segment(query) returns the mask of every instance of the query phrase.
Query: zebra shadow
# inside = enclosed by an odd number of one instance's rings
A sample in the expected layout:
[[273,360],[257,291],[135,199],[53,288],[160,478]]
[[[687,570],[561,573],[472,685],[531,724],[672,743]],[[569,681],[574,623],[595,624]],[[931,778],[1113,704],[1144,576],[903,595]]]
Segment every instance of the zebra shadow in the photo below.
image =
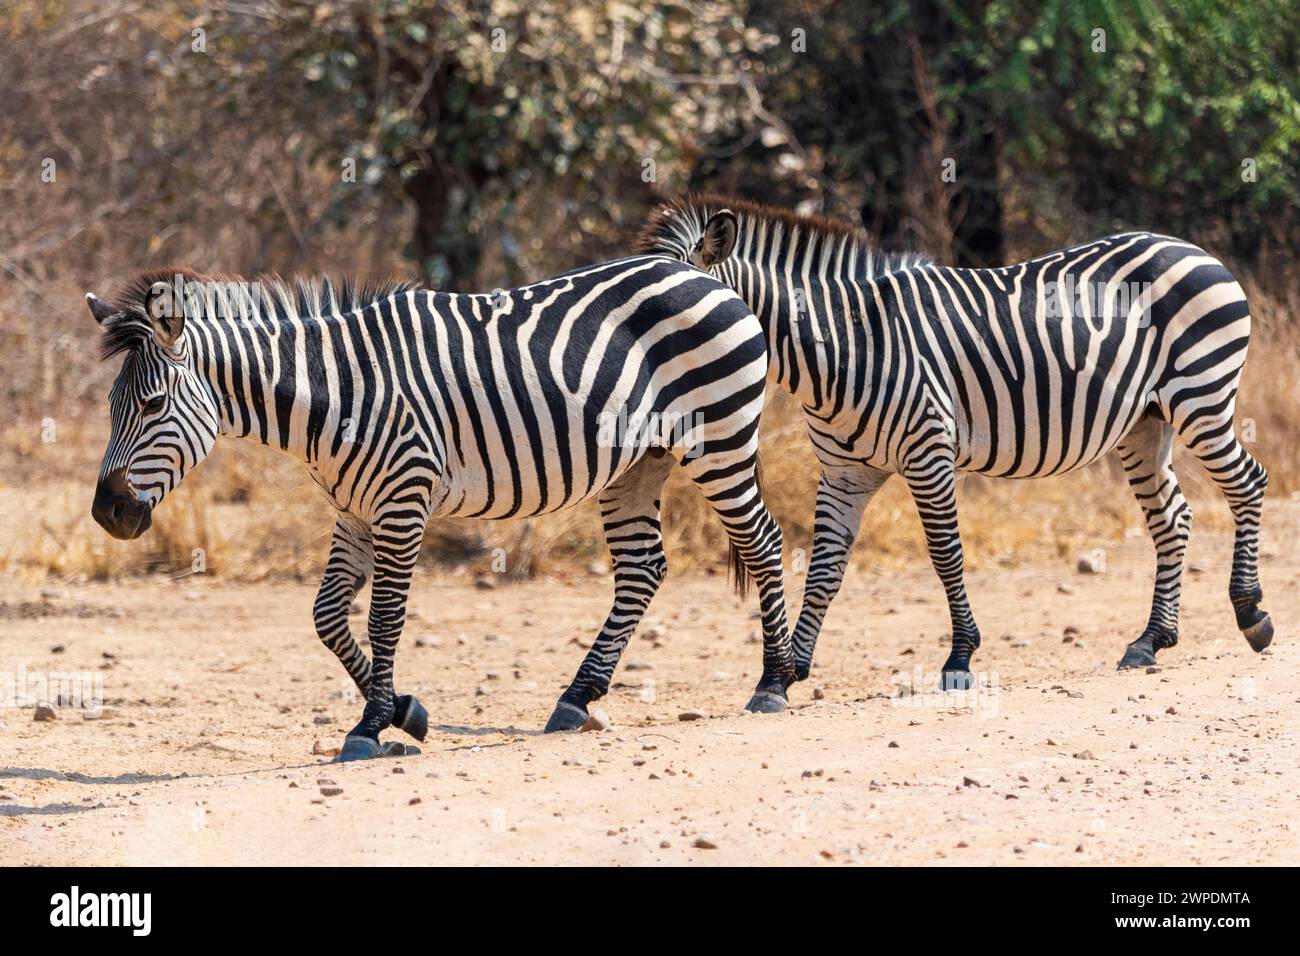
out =
[[79,813],[101,808],[103,805],[58,803],[41,806],[35,806],[13,805],[5,803],[0,805],[0,818],[46,815],[62,815]]
[[544,732],[538,729],[523,729],[515,727],[495,727],[441,724],[430,726],[429,731],[453,735],[476,736],[505,735],[524,736],[542,736]]
[[127,773],[110,776],[97,776],[84,774],[77,772],[63,772],[42,768],[6,767],[0,770],[0,779],[55,780],[88,784],[101,784],[118,785],[169,781],[189,778],[191,774],[183,773],[178,775],[162,774]]

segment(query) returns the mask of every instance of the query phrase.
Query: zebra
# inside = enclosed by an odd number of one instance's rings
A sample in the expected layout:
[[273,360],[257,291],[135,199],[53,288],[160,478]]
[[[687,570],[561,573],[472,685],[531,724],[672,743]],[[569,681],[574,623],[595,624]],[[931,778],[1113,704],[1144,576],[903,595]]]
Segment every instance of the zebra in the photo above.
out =
[[1267,472],[1234,436],[1234,404],[1251,328],[1247,298],[1226,267],[1206,252],[1182,240],[1142,231],[1113,235],[1001,268],[965,269],[938,266],[922,255],[881,253],[862,232],[838,222],[709,194],[664,203],[646,220],[637,250],[668,255],[704,268],[739,292],[766,326],[777,380],[802,404],[820,468],[812,553],[794,638],[797,679],[807,678],[824,615],[839,589],[864,510],[891,475],[902,475],[918,508],[933,566],[946,592],[952,624],[951,652],[942,669],[942,689],[971,687],[970,659],[981,638],[966,594],[955,492],[958,471],[1021,479],[1071,472],[1116,451],[1158,553],[1149,621],[1118,662],[1121,669],[1154,665],[1156,652],[1176,644],[1183,561],[1192,515],[1171,466],[1175,438],[1192,452],[1227,499],[1236,524],[1229,594],[1239,628],[1257,653],[1274,637],[1257,574],[1257,543]]
[[[325,280],[240,279],[169,270],[137,276],[111,303],[87,296],[100,331],[102,357],[126,356],[109,393],[111,428],[92,507],[93,518],[114,537],[131,540],[149,529],[154,508],[212,449],[219,434],[248,438],[300,458],[337,513],[328,561],[314,606],[315,629],[366,698],[363,717],[347,736],[338,759],[346,761],[405,751],[402,744],[379,744],[379,734],[394,725],[421,741],[428,731],[428,711],[411,695],[395,695],[392,672],[412,575],[426,524],[435,515],[500,519],[540,515],[598,497],[613,560],[616,599],[597,644],[623,646],[666,569],[658,527],[660,487],[677,462],[718,514],[733,545],[733,559],[758,587],[765,667],[748,709],[765,713],[782,709],[794,666],[783,595],[781,531],[763,502],[756,478],[758,428],[768,369],[765,331],[742,300],[721,282],[684,263],[660,257],[631,257],[582,268],[523,287],[486,294],[448,294],[401,283],[370,286]],[[616,658],[590,654],[551,722],[567,730],[587,719],[585,701],[607,689]],[[347,614],[352,597],[373,576],[368,625],[372,663],[349,632]],[[652,420],[687,424],[687,430],[655,430]]]

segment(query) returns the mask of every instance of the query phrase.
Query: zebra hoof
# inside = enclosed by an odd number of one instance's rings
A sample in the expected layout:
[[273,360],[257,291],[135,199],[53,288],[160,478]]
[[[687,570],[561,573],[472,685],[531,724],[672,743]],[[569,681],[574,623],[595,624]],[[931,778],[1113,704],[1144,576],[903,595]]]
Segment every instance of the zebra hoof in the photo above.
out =
[[332,762],[340,763],[371,759],[382,755],[383,751],[378,741],[371,738],[358,736],[347,736],[345,740],[344,746]]
[[1261,652],[1271,644],[1274,634],[1274,627],[1268,612],[1258,612],[1262,615],[1256,622],[1243,630],[1243,634],[1254,651]]
[[1121,670],[1150,667],[1156,664],[1154,651],[1149,641],[1140,640],[1131,644],[1126,648],[1126,652],[1117,666],[1117,670]]
[[559,701],[556,706],[544,729],[544,733],[548,734],[563,731],[579,730],[586,722],[589,716],[585,708],[563,701]]
[[794,680],[797,682],[805,680],[810,676],[810,671],[811,665],[809,661],[806,663],[795,663]]
[[404,731],[418,741],[424,741],[428,731],[428,712],[413,695],[400,695],[395,700],[393,726]]
[[973,685],[974,681],[972,673],[968,670],[944,670],[941,677],[940,690],[944,692],[954,690],[969,690]]
[[786,709],[787,701],[783,695],[774,690],[758,690],[753,695],[744,710],[753,713],[781,713]]

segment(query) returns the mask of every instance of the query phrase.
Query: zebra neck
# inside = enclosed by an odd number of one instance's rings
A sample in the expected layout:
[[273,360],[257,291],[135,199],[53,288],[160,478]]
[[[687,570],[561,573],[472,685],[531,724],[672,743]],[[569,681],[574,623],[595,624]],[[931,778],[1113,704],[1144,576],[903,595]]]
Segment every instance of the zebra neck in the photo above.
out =
[[733,258],[721,271],[720,279],[738,291],[764,325],[769,346],[769,377],[793,395],[803,405],[812,410],[821,409],[828,399],[828,384],[840,366],[846,346],[851,338],[862,348],[869,326],[859,320],[864,301],[871,306],[870,280],[814,274],[793,274]]
[[319,430],[328,412],[329,395],[322,382],[312,383],[319,376],[323,361],[319,318],[262,318],[234,322],[207,317],[197,338],[195,366],[207,384],[218,408],[220,434],[254,440],[311,464],[319,454]]

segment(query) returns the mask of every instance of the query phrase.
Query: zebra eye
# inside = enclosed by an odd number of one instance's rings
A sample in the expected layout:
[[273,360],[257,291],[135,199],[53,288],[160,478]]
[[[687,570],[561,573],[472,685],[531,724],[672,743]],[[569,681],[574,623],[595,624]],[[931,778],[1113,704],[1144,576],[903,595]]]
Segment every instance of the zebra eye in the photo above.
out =
[[165,396],[160,394],[152,397],[145,401],[143,405],[143,411],[147,414],[156,414],[163,409],[165,402]]

